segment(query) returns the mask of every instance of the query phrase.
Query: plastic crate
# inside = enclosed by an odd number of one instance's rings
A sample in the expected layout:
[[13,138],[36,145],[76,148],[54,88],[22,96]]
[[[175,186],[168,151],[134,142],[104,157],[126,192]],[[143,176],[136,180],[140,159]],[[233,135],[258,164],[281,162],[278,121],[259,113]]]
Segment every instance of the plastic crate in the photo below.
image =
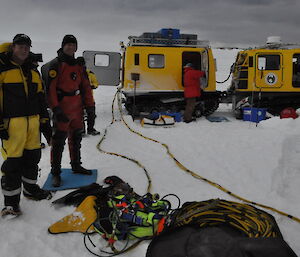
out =
[[259,122],[262,120],[264,120],[266,117],[266,108],[254,108],[246,107],[242,109],[243,111],[243,119],[244,121]]
[[178,29],[166,28],[164,28],[157,32],[162,35],[163,38],[175,39],[179,39],[180,37],[180,30]]

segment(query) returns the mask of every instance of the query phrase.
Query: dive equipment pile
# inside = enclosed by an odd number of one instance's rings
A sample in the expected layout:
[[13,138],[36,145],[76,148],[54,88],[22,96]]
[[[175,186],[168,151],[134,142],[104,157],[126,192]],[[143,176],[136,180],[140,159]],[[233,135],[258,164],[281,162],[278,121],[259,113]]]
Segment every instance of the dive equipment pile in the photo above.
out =
[[[131,186],[118,177],[113,176],[105,178],[105,183],[110,185],[106,188],[96,184],[72,192],[66,196],[53,202],[55,204],[79,204],[75,211],[49,227],[49,232],[55,234],[69,232],[79,232],[84,233],[84,243],[88,251],[94,255],[100,257],[115,256],[127,252],[135,247],[144,240],[154,239],[149,246],[147,256],[155,256],[156,248],[167,247],[161,245],[166,241],[160,239],[166,236],[173,241],[179,231],[191,228],[193,233],[200,231],[202,237],[210,238],[212,233],[216,236],[211,240],[219,240],[218,237],[227,237],[233,247],[237,247],[242,252],[248,244],[247,252],[255,255],[258,245],[261,254],[276,253],[276,251],[285,253],[279,257],[296,256],[284,240],[273,216],[253,206],[220,199],[214,199],[198,202],[185,202],[181,208],[179,199],[175,194],[179,201],[179,206],[173,210],[167,198],[170,194],[160,199],[157,194],[148,193],[142,196],[138,195]],[[97,246],[92,239],[93,232],[108,243],[106,247],[102,244]],[[183,233],[181,240],[189,240],[191,233]],[[278,242],[275,246],[269,247],[270,242]],[[205,241],[199,239],[205,247]],[[179,245],[173,244],[174,249]],[[211,227],[216,229],[211,232]],[[104,248],[110,247],[109,251]],[[208,255],[212,257],[217,255]]]

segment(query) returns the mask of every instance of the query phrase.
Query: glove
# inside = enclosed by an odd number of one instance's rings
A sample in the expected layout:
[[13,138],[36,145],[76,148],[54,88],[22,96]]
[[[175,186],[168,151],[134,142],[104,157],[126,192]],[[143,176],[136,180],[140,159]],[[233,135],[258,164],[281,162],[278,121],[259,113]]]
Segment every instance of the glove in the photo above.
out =
[[69,122],[69,121],[68,117],[64,114],[63,110],[58,106],[54,108],[53,109],[53,113],[55,118],[58,122],[62,122],[65,123]]
[[48,121],[44,123],[41,123],[40,126],[40,130],[41,132],[45,138],[48,144],[49,145],[50,145],[52,137],[52,128],[49,121]]
[[9,139],[9,135],[7,130],[5,128],[1,128],[0,131],[0,138],[3,140],[8,140]]

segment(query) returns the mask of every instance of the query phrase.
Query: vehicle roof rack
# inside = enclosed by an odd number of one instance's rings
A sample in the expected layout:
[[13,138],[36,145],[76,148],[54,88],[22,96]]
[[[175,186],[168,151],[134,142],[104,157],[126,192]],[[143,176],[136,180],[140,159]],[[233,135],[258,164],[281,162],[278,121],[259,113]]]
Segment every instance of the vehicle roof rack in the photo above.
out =
[[154,46],[167,47],[165,46],[172,47],[187,47],[202,48],[200,47],[206,48],[210,48],[210,46],[209,41],[205,40],[185,39],[179,39],[159,38],[147,38],[132,36],[128,37],[129,41],[128,46]]
[[245,50],[258,49],[272,49],[277,50],[275,49],[282,50],[287,50],[291,49],[300,48],[300,44],[298,43],[293,44],[293,43],[273,43],[269,44],[266,44],[261,46],[253,47],[251,49],[251,47]]

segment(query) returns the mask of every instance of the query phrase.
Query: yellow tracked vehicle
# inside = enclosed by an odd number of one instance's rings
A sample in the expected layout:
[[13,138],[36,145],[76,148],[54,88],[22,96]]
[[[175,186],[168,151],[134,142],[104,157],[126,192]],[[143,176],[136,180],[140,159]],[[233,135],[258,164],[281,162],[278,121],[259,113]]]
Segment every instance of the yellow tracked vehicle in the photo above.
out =
[[215,63],[212,52],[208,41],[197,40],[197,35],[191,34],[180,34],[179,29],[162,29],[156,33],[144,33],[140,36],[130,36],[128,46],[122,45],[122,54],[113,52],[84,51],[84,56],[88,68],[94,72],[102,85],[118,85],[121,83],[125,106],[130,113],[139,114],[142,112],[150,113],[153,111],[168,111],[175,112],[183,110],[185,105],[183,94],[184,90],[183,79],[183,66],[190,62],[198,69],[205,71],[206,77],[202,84],[203,94],[197,101],[196,115],[208,115],[214,112],[218,107],[221,93],[216,91],[215,69]]
[[238,119],[242,114],[242,108],[246,105],[250,105],[254,107],[265,108],[272,114],[279,114],[281,110],[287,107],[292,107],[296,109],[300,107],[300,48],[293,44],[283,44],[279,37],[269,37],[266,45],[260,47],[247,49],[239,52],[237,55],[236,60],[232,68],[232,81],[228,91],[230,99],[232,97],[233,108]]

